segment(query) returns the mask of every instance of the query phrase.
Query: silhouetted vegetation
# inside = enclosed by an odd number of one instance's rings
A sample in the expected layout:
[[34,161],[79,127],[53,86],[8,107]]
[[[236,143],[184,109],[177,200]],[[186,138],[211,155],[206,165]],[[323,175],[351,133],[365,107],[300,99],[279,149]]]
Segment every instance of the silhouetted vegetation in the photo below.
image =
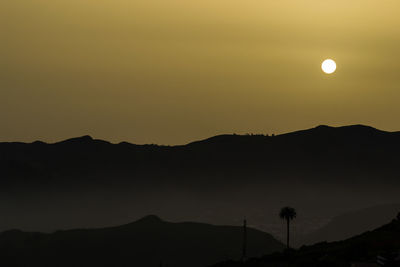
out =
[[282,219],[286,220],[287,226],[287,249],[291,248],[290,247],[289,243],[290,235],[290,221],[291,221],[296,218],[297,214],[295,209],[290,207],[286,207],[282,208],[279,214],[279,217]]

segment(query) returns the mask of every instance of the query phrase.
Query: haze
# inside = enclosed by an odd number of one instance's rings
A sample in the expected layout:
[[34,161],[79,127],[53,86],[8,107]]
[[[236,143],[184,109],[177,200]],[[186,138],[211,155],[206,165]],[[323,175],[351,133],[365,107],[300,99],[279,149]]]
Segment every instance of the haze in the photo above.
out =
[[[2,0],[0,6],[0,123],[2,127],[0,141],[59,140],[73,136],[89,134],[101,139],[142,143],[180,144],[222,133],[278,133],[307,128],[320,124],[339,125],[362,123],[386,130],[399,130],[399,76],[400,18],[397,12],[400,7],[399,1],[357,0],[351,1],[337,0],[333,1],[305,0],[301,1],[219,0],[186,1],[170,0],[84,0]],[[324,58],[332,58],[339,64],[336,73],[330,76],[323,74],[319,66]]]

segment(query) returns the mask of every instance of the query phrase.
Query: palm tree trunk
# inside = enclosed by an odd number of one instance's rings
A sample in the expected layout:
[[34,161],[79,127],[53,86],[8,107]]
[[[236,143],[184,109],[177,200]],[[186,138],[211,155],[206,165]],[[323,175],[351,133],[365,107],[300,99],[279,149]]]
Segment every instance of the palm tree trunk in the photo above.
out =
[[287,221],[287,249],[289,249],[289,234],[290,236],[289,231],[289,224],[290,222],[288,218]]

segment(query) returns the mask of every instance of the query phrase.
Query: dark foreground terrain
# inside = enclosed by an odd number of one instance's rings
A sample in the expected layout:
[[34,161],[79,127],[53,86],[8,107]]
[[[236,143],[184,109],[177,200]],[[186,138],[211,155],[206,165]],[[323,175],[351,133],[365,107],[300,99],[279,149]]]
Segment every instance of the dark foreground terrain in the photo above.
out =
[[[306,267],[314,266],[317,267],[349,267],[356,263],[360,263],[365,264],[359,266],[400,266],[400,216],[388,224],[371,231],[369,231],[357,236],[345,240],[330,243],[324,242],[309,246],[304,246],[297,250],[286,251],[283,253],[277,253],[258,258],[251,259],[246,262],[244,266],[249,267],[287,267],[291,266]],[[234,267],[243,265],[243,263],[238,261],[229,261],[214,265],[214,267]],[[378,260],[381,265],[377,265]]]
[[[133,223],[116,227],[97,229],[87,229],[60,231],[50,234],[37,233],[14,230],[3,232],[0,236],[0,266],[64,267],[79,266],[85,267],[112,266],[116,267],[129,266],[151,267],[158,266],[162,263],[166,266],[174,267],[199,266],[206,266],[221,261],[231,259],[240,259],[242,251],[243,232],[241,227],[231,226],[217,226],[205,224],[185,222],[181,223],[172,223],[163,221],[155,216],[148,216]],[[282,250],[284,246],[268,234],[251,228],[247,229],[249,243],[248,248],[248,255],[255,257]]]

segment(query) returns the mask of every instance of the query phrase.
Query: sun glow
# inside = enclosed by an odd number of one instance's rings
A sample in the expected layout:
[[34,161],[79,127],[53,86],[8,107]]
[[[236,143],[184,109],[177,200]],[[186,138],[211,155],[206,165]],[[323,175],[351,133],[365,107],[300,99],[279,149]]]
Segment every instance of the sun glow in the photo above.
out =
[[334,61],[331,59],[327,59],[325,60],[324,60],[321,66],[322,70],[327,74],[332,74],[336,69],[336,65],[335,61]]

